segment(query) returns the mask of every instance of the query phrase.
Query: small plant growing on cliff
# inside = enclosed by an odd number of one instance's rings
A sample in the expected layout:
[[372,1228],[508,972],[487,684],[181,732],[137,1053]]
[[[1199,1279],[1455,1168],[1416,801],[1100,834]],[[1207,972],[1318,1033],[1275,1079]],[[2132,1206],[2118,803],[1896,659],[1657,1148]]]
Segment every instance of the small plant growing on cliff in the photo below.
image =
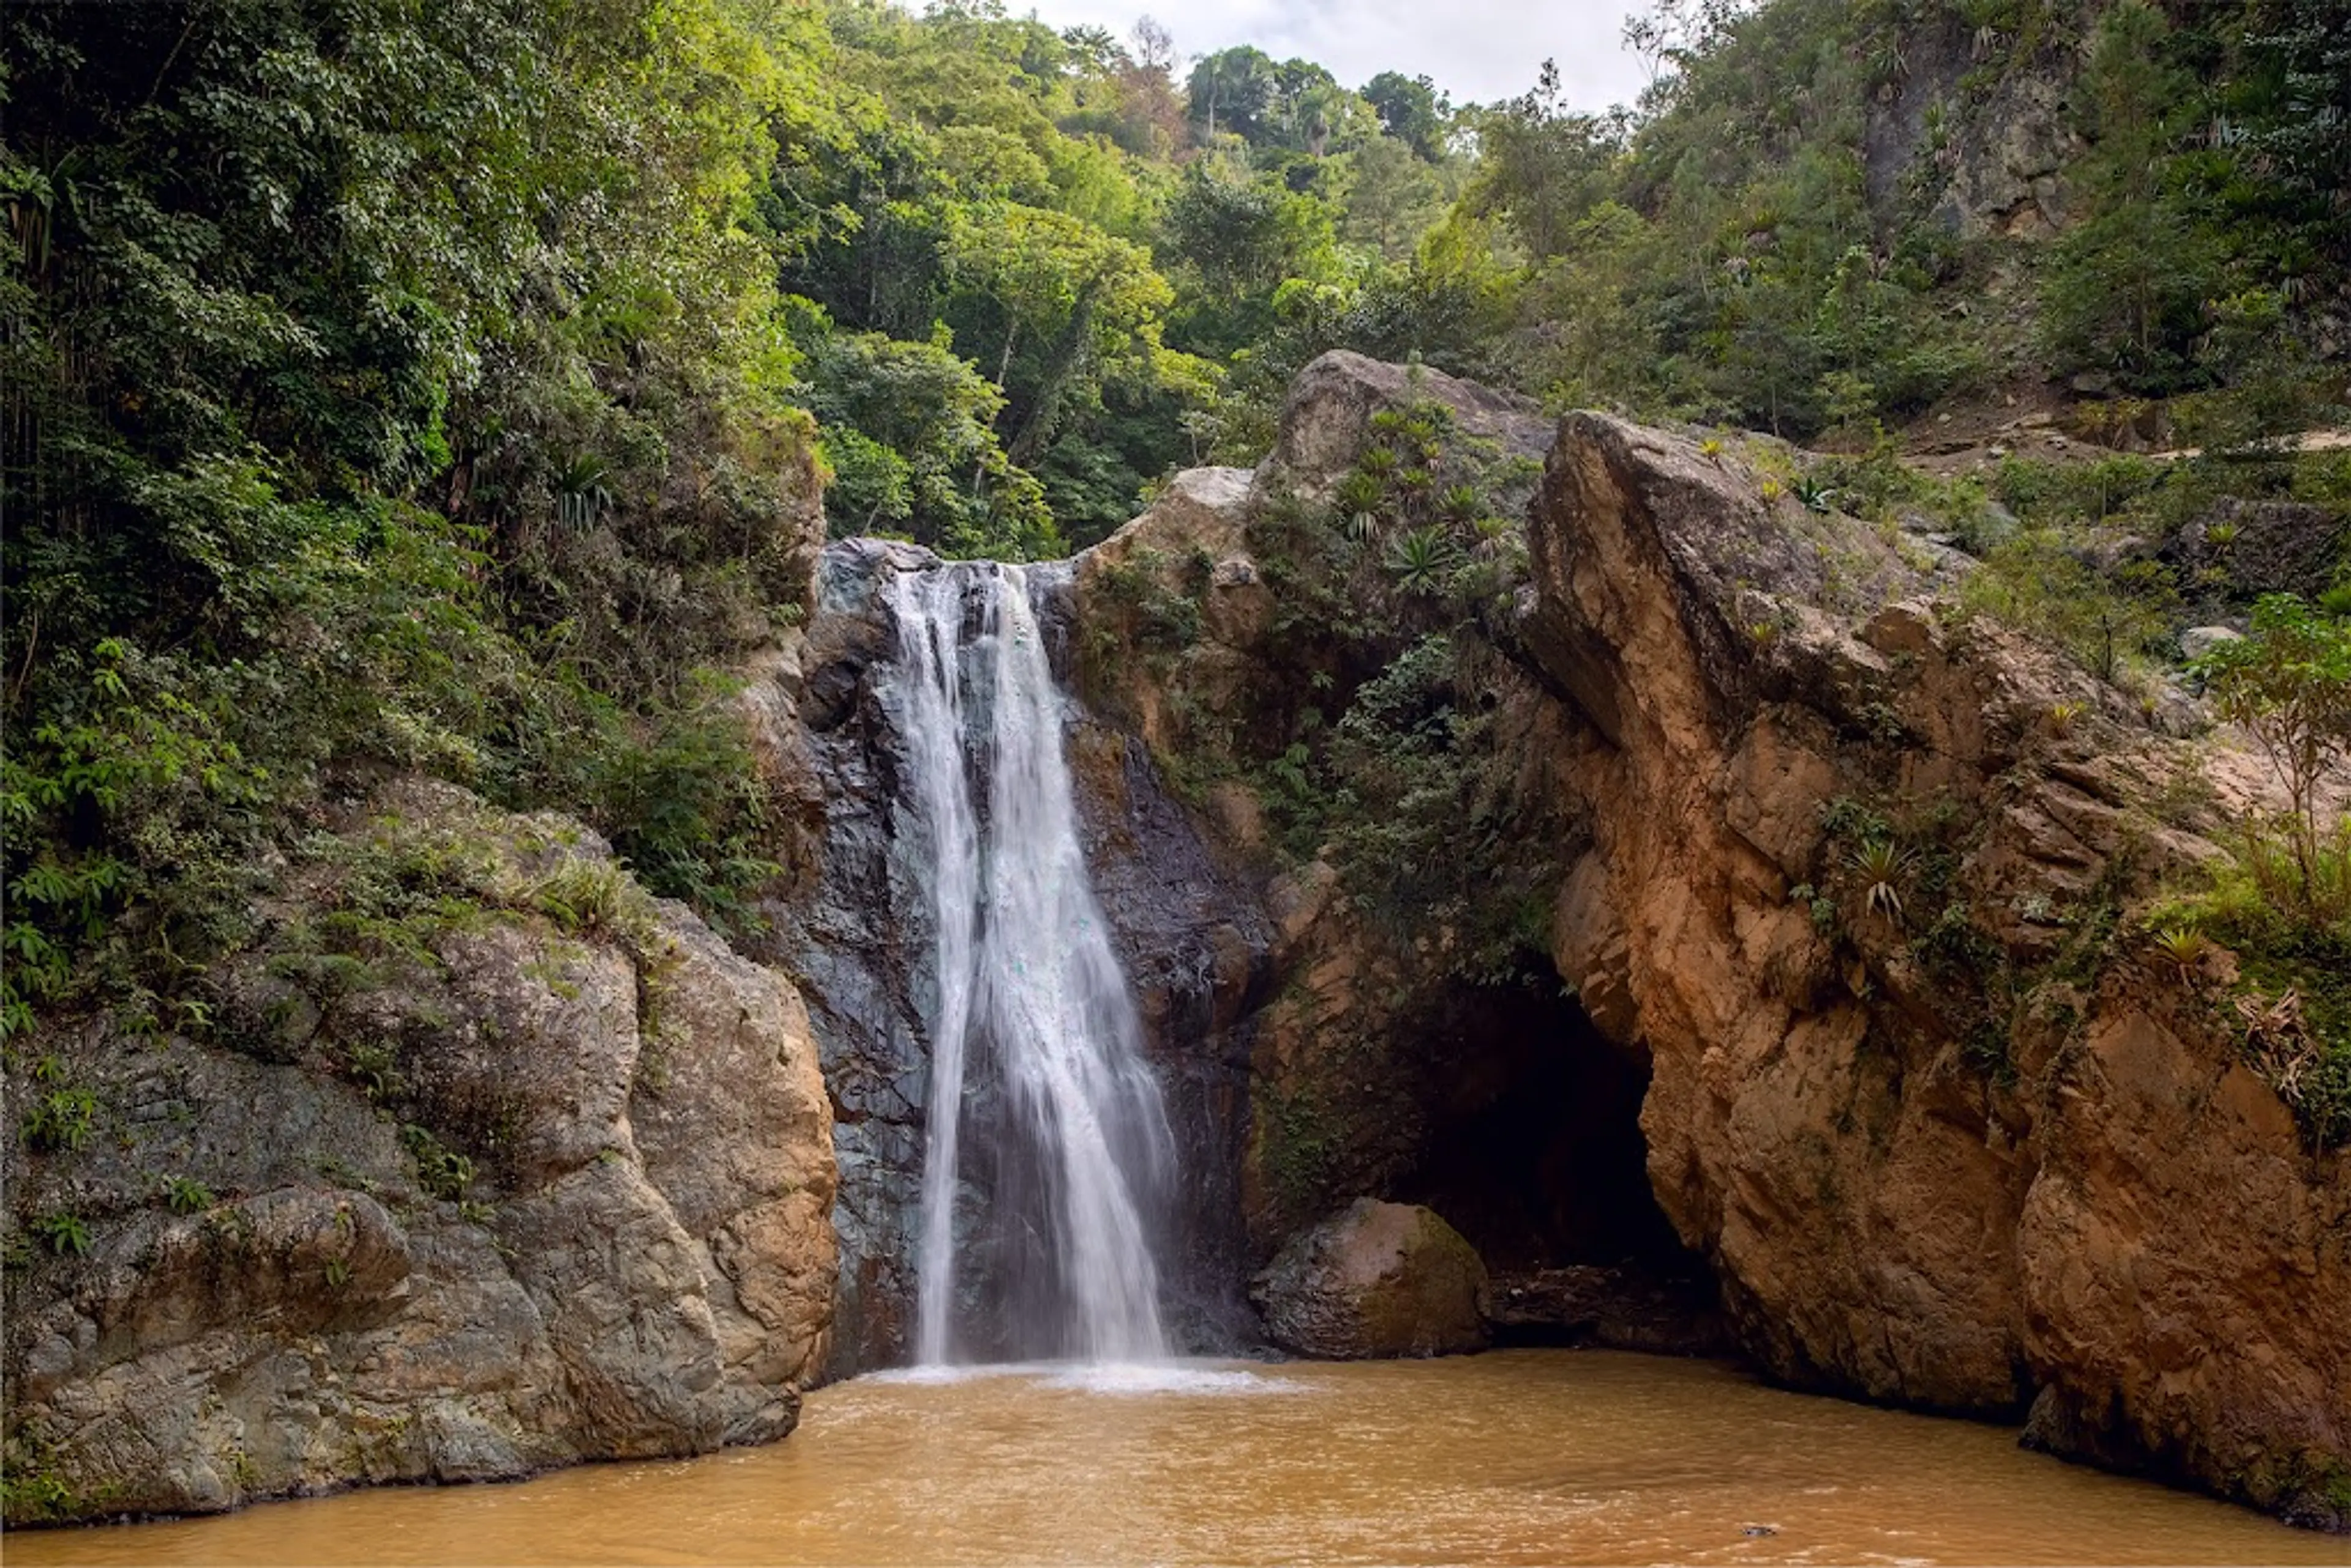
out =
[[402,1140],[415,1159],[420,1184],[434,1197],[451,1201],[463,1200],[475,1177],[475,1167],[469,1157],[446,1148],[430,1130],[417,1124],[407,1124],[402,1130]]
[[2063,701],[2050,705],[2044,716],[2044,721],[2052,736],[2060,739],[2067,738],[2074,732],[2085,712],[2085,704],[2074,701]]
[[1904,915],[1897,882],[1907,858],[1889,838],[1876,838],[1866,841],[1853,852],[1847,862],[1862,883],[1865,912],[1883,913],[1891,923],[1899,925]]
[[552,918],[566,933],[579,933],[610,927],[622,911],[625,894],[621,872],[612,865],[582,860],[568,860],[530,886],[528,898],[532,907]]
[[213,1191],[202,1182],[187,1176],[172,1176],[164,1182],[164,1195],[167,1206],[172,1212],[183,1215],[197,1213],[211,1207],[218,1201]]
[[86,1089],[65,1087],[54,1089],[36,1101],[21,1122],[21,1132],[26,1141],[33,1149],[49,1152],[78,1150],[83,1147],[94,1124],[97,1104],[94,1095]]
[[2174,967],[2183,985],[2193,985],[2212,948],[2210,941],[2201,932],[2187,925],[2175,925],[2158,931],[2154,937],[2154,950],[2163,959]]
[[1401,589],[1409,593],[1432,594],[1439,591],[1451,563],[1451,549],[1441,532],[1432,527],[1410,531],[1398,539],[1389,553],[1387,565]]
[[1724,445],[1720,438],[1706,438],[1700,443],[1699,451],[1701,456],[1710,462],[1719,462],[1724,451]]
[[87,1226],[78,1217],[68,1211],[58,1211],[42,1217],[34,1222],[32,1229],[51,1253],[59,1256],[86,1256],[90,1249],[91,1240]]
[[1366,472],[1358,470],[1346,475],[1338,483],[1333,491],[1333,505],[1340,516],[1350,519],[1376,512],[1385,499],[1384,488],[1379,478]]
[[1823,516],[1832,510],[1837,492],[1814,476],[1805,476],[1794,481],[1792,493],[1806,511]]

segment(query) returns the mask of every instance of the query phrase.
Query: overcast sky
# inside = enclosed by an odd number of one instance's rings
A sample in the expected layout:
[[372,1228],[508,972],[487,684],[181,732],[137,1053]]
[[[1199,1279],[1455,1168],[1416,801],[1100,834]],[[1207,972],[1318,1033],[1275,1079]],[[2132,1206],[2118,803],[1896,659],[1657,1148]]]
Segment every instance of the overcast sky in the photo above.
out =
[[[1520,94],[1532,86],[1541,59],[1555,57],[1571,107],[1593,110],[1635,99],[1646,80],[1641,64],[1623,49],[1620,34],[1629,5],[1615,0],[1026,0],[1025,7],[1056,28],[1083,24],[1105,26],[1124,38],[1137,16],[1149,12],[1169,29],[1184,58],[1248,43],[1280,59],[1299,56],[1325,65],[1343,84],[1355,89],[1384,69],[1430,77],[1457,100],[1487,102]],[[1007,11],[1021,15],[1025,0],[1008,0]]]

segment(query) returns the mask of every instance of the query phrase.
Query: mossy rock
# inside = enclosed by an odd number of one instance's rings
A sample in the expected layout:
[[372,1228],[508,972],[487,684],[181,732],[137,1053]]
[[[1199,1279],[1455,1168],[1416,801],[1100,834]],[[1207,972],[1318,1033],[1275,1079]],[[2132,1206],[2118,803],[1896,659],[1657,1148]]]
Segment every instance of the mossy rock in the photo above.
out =
[[1485,1266],[1474,1248],[1443,1218],[1426,1207],[1364,1199],[1293,1237],[1251,1286],[1272,1341],[1299,1354],[1326,1359],[1359,1359],[1447,1354],[1482,1349],[1489,1341],[1484,1309],[1489,1286]]

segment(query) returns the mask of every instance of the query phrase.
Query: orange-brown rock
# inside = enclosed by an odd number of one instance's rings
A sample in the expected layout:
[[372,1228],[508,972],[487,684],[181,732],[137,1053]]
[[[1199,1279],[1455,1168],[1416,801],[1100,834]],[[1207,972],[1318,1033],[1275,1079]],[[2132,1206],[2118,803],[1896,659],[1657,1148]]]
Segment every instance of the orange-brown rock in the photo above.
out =
[[[2260,772],[2221,747],[2209,757],[2151,728],[2134,705],[2024,639],[1952,608],[1961,559],[1777,495],[1770,444],[1707,444],[1587,413],[1560,424],[1529,519],[1517,608],[1457,634],[1487,647],[1473,692],[1509,748],[1531,853],[1559,860],[1544,958],[1575,997],[1579,1021],[1649,1074],[1639,1114],[1650,1195],[1715,1274],[1740,1343],[1779,1378],[1921,1407],[2029,1420],[2030,1439],[2072,1458],[2147,1471],[2320,1524],[2351,1525],[2351,1151],[2313,1152],[2275,1093],[2249,1069],[2203,983],[2152,958],[2132,921],[2166,877],[2211,854],[2220,809],[2261,791]],[[1243,1187],[1260,1253],[1336,1200],[1426,1183],[1447,1096],[1474,1092],[1483,1057],[1464,1040],[1569,1027],[1544,1015],[1496,1015],[1443,971],[1449,931],[1374,919],[1363,890],[1322,861],[1284,868],[1243,812],[1200,794],[1201,817],[1234,860],[1259,867],[1278,974],[1254,1025],[1251,1139]],[[1135,612],[1102,571],[1144,547],[1160,591],[1181,594],[1195,527],[1215,560],[1249,558],[1274,588],[1271,614],[1202,616],[1193,639],[1155,657],[1097,661],[1089,692],[1147,737],[1164,766],[1276,757],[1299,741],[1303,706],[1343,707],[1348,690],[1302,694],[1281,574],[1266,570],[1282,507],[1311,507],[1358,450],[1373,411],[1433,396],[1503,439],[1524,440],[1524,412],[1337,354],[1302,378],[1276,450],[1243,497],[1219,475],[1214,515],[1167,503],[1079,569],[1077,636],[1123,637]],[[1862,869],[1863,851],[1882,839],[1894,858],[1880,876]]]

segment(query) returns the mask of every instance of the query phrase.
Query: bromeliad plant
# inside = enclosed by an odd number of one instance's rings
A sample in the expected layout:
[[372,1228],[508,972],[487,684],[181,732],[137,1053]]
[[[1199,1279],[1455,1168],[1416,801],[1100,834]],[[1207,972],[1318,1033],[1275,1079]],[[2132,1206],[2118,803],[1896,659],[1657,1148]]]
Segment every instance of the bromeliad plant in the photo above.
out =
[[1892,925],[1901,925],[1904,909],[1897,883],[1908,859],[1890,838],[1875,838],[1865,841],[1848,858],[1848,866],[1856,874],[1862,887],[1865,912],[1883,914]]

